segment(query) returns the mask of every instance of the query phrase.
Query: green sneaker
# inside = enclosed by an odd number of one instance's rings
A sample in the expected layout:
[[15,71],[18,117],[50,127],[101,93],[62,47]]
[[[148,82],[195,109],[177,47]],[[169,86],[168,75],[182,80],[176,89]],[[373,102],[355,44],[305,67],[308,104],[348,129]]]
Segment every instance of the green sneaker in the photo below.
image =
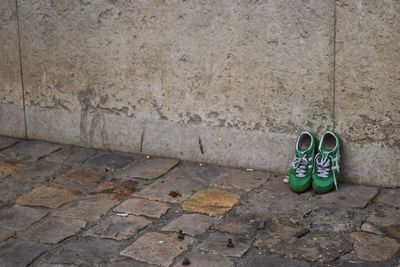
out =
[[302,132],[297,140],[295,148],[295,156],[290,169],[289,174],[289,185],[292,191],[299,193],[306,191],[310,187],[312,182],[313,164],[316,149],[317,139],[313,133],[307,132]]
[[313,181],[312,185],[315,192],[320,193],[325,193],[331,191],[334,187],[338,189],[337,185],[340,175],[340,161],[342,145],[342,141],[339,135],[332,131],[326,131],[321,137],[318,149],[318,153],[315,158],[315,166],[313,176]]

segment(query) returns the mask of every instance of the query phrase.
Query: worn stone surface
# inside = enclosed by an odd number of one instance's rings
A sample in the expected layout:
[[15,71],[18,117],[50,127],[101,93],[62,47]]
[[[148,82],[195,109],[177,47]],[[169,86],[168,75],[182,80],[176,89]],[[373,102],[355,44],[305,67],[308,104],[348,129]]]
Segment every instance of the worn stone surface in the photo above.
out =
[[[189,266],[204,267],[233,267],[235,266],[233,261],[226,257],[217,256],[210,253],[206,253],[200,250],[196,250],[191,252],[184,256],[191,262]],[[183,261],[184,260],[180,260],[174,265],[172,266],[177,267],[181,267],[186,266],[182,263]]]
[[93,156],[97,153],[96,149],[81,147],[76,146],[64,145],[61,150],[47,157],[46,160],[53,162],[68,164],[75,163],[80,163],[84,162]]
[[37,184],[47,181],[52,181],[58,176],[63,174],[69,170],[69,166],[57,163],[50,162],[43,160],[41,160],[36,162],[21,170],[13,175],[13,180],[20,182],[20,183]]
[[311,231],[328,232],[345,232],[356,231],[360,230],[361,226],[366,218],[366,212],[353,210],[341,209],[336,210],[334,209],[327,209],[323,208],[321,209],[315,209],[309,214],[305,220],[310,223],[310,227]]
[[350,234],[350,236],[354,245],[354,249],[360,259],[368,261],[382,261],[390,259],[400,248],[400,244],[397,240],[387,237],[377,235],[369,233],[359,232],[354,232]]
[[240,199],[240,195],[231,192],[218,189],[203,189],[193,194],[194,195],[189,198],[182,203],[182,208],[187,211],[201,213],[211,216],[216,216],[221,215],[231,210],[234,205],[238,203]]
[[121,251],[120,255],[133,258],[137,260],[153,264],[164,266],[170,266],[173,262],[174,258],[178,256],[186,250],[187,250],[189,244],[191,244],[194,240],[188,237],[183,240],[177,240],[176,234],[165,234],[154,232],[150,232],[142,236],[132,244],[127,247]]
[[112,199],[119,200],[123,200],[132,196],[138,189],[138,184],[136,181],[130,180],[116,180],[118,181],[105,182],[101,184],[97,187],[95,192],[102,193],[107,195]]
[[209,229],[211,225],[215,222],[215,219],[204,215],[196,214],[183,214],[162,228],[161,230],[166,231],[172,231],[177,232],[180,230],[182,230],[184,234],[187,234],[191,236],[195,236],[203,233]]
[[[189,197],[196,191],[208,186],[223,169],[213,166],[185,165],[176,168],[164,178],[159,179],[148,187],[139,192],[138,196],[145,198],[174,203],[180,203]],[[174,197],[169,194],[177,191],[180,193]]]
[[[376,211],[372,212],[368,217],[364,224],[362,225],[361,230],[364,231],[383,235],[387,235],[395,238],[400,239],[400,209],[396,208],[384,207],[378,207]],[[396,202],[400,201],[398,199]]]
[[231,169],[224,172],[217,177],[213,185],[224,188],[235,189],[239,189],[249,191],[258,187],[265,183],[269,175],[264,172],[247,171]]
[[28,227],[32,224],[38,221],[46,215],[48,211],[41,209],[33,208],[15,205],[13,207],[0,210],[0,224],[1,226],[16,230],[22,230]]
[[[399,185],[398,163],[400,159],[398,142],[400,141],[400,111],[398,90],[400,82],[396,77],[400,67],[399,50],[400,31],[398,26],[400,22],[400,2],[393,0],[382,3],[371,0],[367,1],[348,1],[342,0],[336,2],[337,25],[336,40],[336,74],[335,119],[337,123],[337,131],[341,133],[347,144],[349,153],[343,169],[356,181],[373,184]],[[372,151],[377,151],[373,157],[369,156]]]
[[394,207],[396,208],[400,208],[400,200],[399,202],[400,196],[400,188],[396,188],[398,189],[381,189],[381,191],[379,195],[376,200],[377,204],[381,204]]
[[69,173],[65,176],[66,178],[74,181],[82,185],[95,184],[100,181],[101,178],[105,175],[104,172],[89,168],[81,168],[73,171]]
[[[242,257],[248,250],[252,244],[252,240],[244,236],[238,235],[234,235],[222,233],[213,233],[196,248],[207,251],[214,254],[222,256],[238,257]],[[227,247],[228,239],[232,239],[233,247]]]
[[244,261],[236,265],[238,267],[258,267],[262,266],[275,267],[310,267],[315,265],[305,261],[293,259],[283,258],[276,255],[250,255],[247,257],[245,257]]
[[60,146],[55,144],[39,141],[21,141],[13,146],[0,152],[6,159],[12,159],[17,160],[28,161],[33,162],[48,155],[56,150],[60,149]]
[[16,6],[15,1],[9,0],[4,0],[0,8],[0,21],[2,21],[0,28],[0,35],[3,41],[0,51],[0,57],[2,60],[0,67],[0,134],[21,137],[25,137],[24,113],[23,108],[22,87],[21,72],[19,60],[18,24],[18,18],[16,15]]
[[314,202],[317,207],[334,207],[361,208],[365,208],[369,202],[378,194],[378,189],[374,187],[362,186],[347,184],[340,184],[338,192],[334,191],[329,193],[316,196]]
[[25,168],[27,165],[21,162],[17,161],[6,160],[4,161],[0,161],[0,178],[8,176],[21,169]]
[[174,159],[150,158],[135,164],[127,168],[123,171],[118,174],[119,177],[126,178],[132,178],[151,179],[155,179],[159,177],[167,172],[179,163],[179,161]]
[[0,150],[7,148],[13,145],[18,142],[18,139],[10,137],[4,136],[0,136]]
[[293,223],[288,219],[284,217],[276,217],[266,220],[266,227],[262,230],[257,233],[256,240],[254,244],[255,247],[261,248],[271,252],[278,253],[282,251],[289,241],[293,238],[295,234],[300,232],[307,228],[306,226],[298,224]]
[[57,184],[50,184],[36,187],[31,191],[23,195],[16,200],[16,203],[20,205],[31,206],[39,206],[51,208],[57,208],[64,204],[73,200],[77,199],[82,192],[80,190],[65,186]]
[[145,200],[145,199],[132,198],[125,201],[116,207],[115,206],[114,211],[121,212],[125,212],[130,214],[139,215],[143,215],[154,218],[159,218],[163,215],[169,210],[169,206],[161,202]]
[[290,258],[294,258],[303,259],[309,261],[316,261],[323,264],[331,262],[336,259],[341,255],[345,253],[350,252],[352,248],[351,243],[345,235],[336,233],[310,233],[300,238],[292,238],[290,242],[286,245],[281,247],[281,250],[277,253],[284,254]]
[[106,169],[113,171],[111,170],[116,170],[124,168],[126,166],[134,160],[134,158],[129,156],[125,156],[114,154],[108,153],[110,154],[102,154],[90,160],[89,163],[92,167],[105,170]]
[[86,221],[79,219],[67,218],[63,218],[50,216],[44,220],[34,225],[24,233],[22,234],[22,238],[42,243],[56,244],[69,237],[74,235],[86,226]]
[[0,242],[6,241],[7,240],[15,235],[15,231],[13,231],[13,230],[2,227],[0,227]]
[[94,221],[98,220],[102,216],[106,214],[111,208],[118,204],[118,202],[104,197],[99,197],[91,199],[82,200],[77,203],[76,206],[61,210],[56,211],[52,214],[55,216],[65,218],[71,218],[80,219],[88,221]]
[[4,267],[27,266],[37,257],[44,253],[48,247],[46,245],[24,240],[12,239],[4,243],[0,243],[0,266]]
[[120,248],[120,246],[115,240],[101,239],[84,238],[80,239],[75,239],[70,241],[65,244],[53,255],[47,261],[51,263],[62,264],[63,267],[66,264],[74,264],[78,266],[95,266],[100,263],[111,261],[115,256]]
[[102,238],[108,238],[118,240],[122,240],[127,239],[133,236],[138,232],[147,226],[151,224],[151,221],[139,216],[130,215],[126,217],[122,217],[115,215],[106,218],[98,224],[89,229],[85,234],[87,236],[92,236]]

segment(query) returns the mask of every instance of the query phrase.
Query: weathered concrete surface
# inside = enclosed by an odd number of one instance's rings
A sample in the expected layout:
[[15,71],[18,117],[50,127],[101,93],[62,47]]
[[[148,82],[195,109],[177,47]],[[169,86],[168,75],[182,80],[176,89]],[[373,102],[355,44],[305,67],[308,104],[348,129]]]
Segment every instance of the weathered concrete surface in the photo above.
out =
[[[345,180],[369,184],[395,186],[400,184],[398,167],[400,149],[399,82],[400,4],[395,0],[388,0],[382,3],[371,0],[305,1],[282,0],[264,1],[217,0],[197,1],[58,1],[18,0],[23,73],[26,96],[27,137],[129,152],[139,152],[167,157],[286,172],[292,156],[295,135],[304,128],[320,133],[333,126],[344,137],[345,147],[343,174]],[[0,133],[23,137],[22,89],[19,69],[17,20],[14,0],[5,0],[0,9],[2,21],[0,35],[5,41],[1,48],[0,79]]]
[[337,20],[336,31],[336,108],[335,119],[338,126],[336,131],[341,132],[346,144],[344,171],[347,175],[352,177],[354,181],[373,184],[392,185],[399,185],[400,139],[400,82],[399,78],[400,60],[400,3],[394,0],[382,1],[367,0],[363,1],[354,1],[338,0],[336,8]]
[[1,2],[0,9],[0,35],[1,39],[0,52],[1,61],[0,66],[0,134],[19,137],[25,137],[25,131],[23,105],[21,75],[19,56],[18,29],[18,25],[16,7],[16,2],[13,0],[5,0]]
[[[94,1],[90,2],[44,1],[29,0],[20,2],[21,34],[27,103],[28,137],[70,143],[79,143],[91,146],[161,155],[236,165],[282,170],[286,167],[291,149],[291,138],[277,148],[277,158],[265,159],[264,149],[274,144],[276,133],[286,134],[307,127],[319,131],[332,125],[333,14],[334,6],[332,2],[313,1],[306,3],[291,1],[254,2],[230,1],[179,2],[139,1],[126,3]],[[232,146],[232,152],[248,145],[252,135],[263,144],[246,150],[246,157],[237,153],[222,154],[222,150],[239,141],[239,146]],[[202,141],[205,151],[199,148]],[[199,135],[205,135],[201,142]]]

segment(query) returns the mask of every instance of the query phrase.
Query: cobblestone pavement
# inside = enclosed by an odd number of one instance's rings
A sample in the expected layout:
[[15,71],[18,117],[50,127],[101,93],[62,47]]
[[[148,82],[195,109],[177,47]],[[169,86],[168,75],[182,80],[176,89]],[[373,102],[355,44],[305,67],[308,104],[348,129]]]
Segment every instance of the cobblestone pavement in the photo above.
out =
[[390,189],[342,184],[339,191],[317,196],[311,191],[301,194],[292,193],[283,181],[284,175],[255,171],[249,171],[197,163],[180,162],[173,159],[152,158],[141,155],[124,154],[73,146],[0,137],[0,266],[140,266],[202,266],[206,267],[249,266],[399,266],[400,228],[400,189]]

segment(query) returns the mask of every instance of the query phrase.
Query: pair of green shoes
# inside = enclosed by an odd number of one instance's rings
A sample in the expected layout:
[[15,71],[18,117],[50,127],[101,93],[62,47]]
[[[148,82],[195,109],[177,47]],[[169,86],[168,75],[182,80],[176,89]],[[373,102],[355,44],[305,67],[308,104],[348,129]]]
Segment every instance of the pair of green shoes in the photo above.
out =
[[330,191],[335,187],[337,191],[337,183],[340,173],[340,158],[342,146],[342,141],[339,135],[332,131],[327,131],[321,135],[320,142],[313,133],[305,131],[301,133],[296,143],[295,151],[295,155],[289,174],[289,185],[292,191],[299,193],[307,190],[312,186],[313,190],[318,193],[325,193]]

